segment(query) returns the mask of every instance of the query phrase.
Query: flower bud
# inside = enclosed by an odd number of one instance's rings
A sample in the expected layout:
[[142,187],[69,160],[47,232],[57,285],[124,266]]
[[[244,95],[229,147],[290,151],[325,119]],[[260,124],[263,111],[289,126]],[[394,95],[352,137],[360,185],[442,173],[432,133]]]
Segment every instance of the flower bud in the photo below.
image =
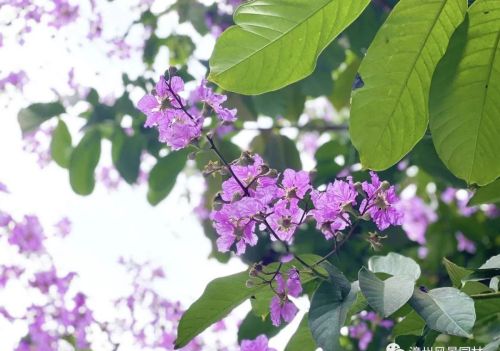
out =
[[172,66],[170,67],[169,67],[168,71],[168,75],[169,77],[173,77],[173,76],[177,75],[178,70],[177,69],[176,67]]
[[270,169],[268,173],[265,175],[272,178],[274,178],[278,177],[278,173],[277,170],[273,169]]
[[254,281],[250,279],[248,280],[247,280],[245,284],[247,288],[253,288],[255,285]]
[[357,183],[353,183],[355,184],[353,185],[355,190],[360,194],[364,196],[365,196],[362,186],[363,185],[359,182],[355,182]]
[[381,185],[381,189],[385,190],[389,189],[390,185],[390,183],[386,181],[382,181]]
[[267,174],[270,170],[269,166],[265,164],[263,164],[262,166],[261,164],[260,170],[260,174],[262,175]]
[[240,165],[245,166],[253,165],[254,163],[255,162],[253,157],[250,152],[246,151],[243,151],[241,155],[239,161]]
[[236,202],[240,200],[241,200],[242,196],[239,192],[235,192],[232,197],[232,202]]

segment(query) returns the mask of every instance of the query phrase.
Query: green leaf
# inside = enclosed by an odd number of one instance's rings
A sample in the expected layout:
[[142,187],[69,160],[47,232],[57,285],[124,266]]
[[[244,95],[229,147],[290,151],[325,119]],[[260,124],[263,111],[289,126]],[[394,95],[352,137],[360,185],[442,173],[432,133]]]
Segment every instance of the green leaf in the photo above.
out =
[[397,337],[403,335],[412,335],[421,336],[423,333],[425,325],[425,321],[414,311],[412,311],[407,315],[406,315],[404,319],[396,324],[392,332],[393,337]]
[[482,349],[482,351],[498,351],[500,348],[500,335],[495,338]]
[[239,273],[228,276],[215,279],[208,284],[200,298],[193,303],[183,315],[179,323],[177,338],[175,344],[175,349],[178,349],[186,345],[195,337],[211,325],[216,322],[222,319],[231,311],[243,302],[262,287],[248,288],[244,285],[249,278],[248,271]]
[[385,256],[373,256],[369,259],[368,264],[369,270],[375,273],[385,273],[389,274],[393,276],[400,276],[407,277],[411,280],[415,281],[419,278],[421,273],[420,266],[412,259],[396,253],[391,252]]
[[432,329],[447,334],[467,337],[471,337],[471,331],[475,321],[476,315],[474,307],[474,301],[467,295],[457,289],[448,287],[433,289],[426,293],[416,288],[410,301],[410,304],[425,321],[428,326]]
[[340,330],[344,325],[348,311],[355,300],[359,287],[357,283],[352,284],[350,292],[346,297],[342,297],[342,293],[340,288],[337,284],[328,282],[323,282],[313,296],[309,312],[309,327],[318,347],[320,347],[325,351],[341,351],[342,349],[339,344]]
[[469,200],[468,206],[474,206],[484,204],[500,203],[500,179],[497,180],[483,187],[478,188],[475,193],[473,197]]
[[329,43],[357,18],[368,4],[368,0],[255,0],[244,4],[235,11],[234,20],[236,24],[225,31],[217,41],[210,62],[210,72],[209,79],[227,90],[249,95],[258,94],[278,89],[304,78],[314,71],[316,60]]
[[[203,293],[187,310],[183,315],[180,321],[178,329],[178,336],[175,345],[176,350],[186,345],[195,337],[211,325],[216,322],[222,319],[233,309],[255,294],[266,290],[267,285],[259,285],[252,288],[246,288],[246,282],[249,278],[248,270],[240,273],[215,279],[208,284]],[[296,259],[282,266],[284,273],[294,265],[299,269],[304,268]],[[319,258],[315,255],[305,255],[300,258],[310,264]],[[266,270],[275,270],[278,265],[276,262],[265,267]],[[301,281],[304,283],[313,279],[308,277],[304,279],[301,273]]]
[[297,329],[285,347],[285,351],[316,351],[316,345],[312,336],[311,331],[308,325],[308,314],[306,313],[303,317]]
[[335,79],[334,88],[332,93],[329,98],[333,105],[337,110],[350,106],[350,102],[353,86],[361,61],[358,57],[351,52],[349,52],[346,59],[345,66],[340,70],[335,73]]
[[438,154],[448,168],[458,177],[469,183],[476,183],[480,185],[486,185],[500,176],[500,164],[497,159],[500,152],[500,111],[498,105],[500,98],[500,5],[498,1],[478,0],[469,8],[466,20],[450,41],[450,46],[446,54],[439,64],[433,77],[430,102],[430,126],[434,143]]
[[465,188],[466,184],[464,181],[456,177],[451,173],[438,156],[432,141],[431,137],[424,136],[424,138],[415,146],[410,155],[411,162],[418,167],[431,176],[439,180],[456,188]]
[[269,289],[265,289],[267,290],[262,290],[252,296],[251,300],[250,300],[252,308],[252,312],[257,316],[261,318],[266,318],[269,313],[269,308],[272,297],[275,295],[273,291]]
[[466,0],[440,0],[434,1],[402,0],[395,7],[373,41],[359,69],[365,86],[353,92],[350,130],[353,144],[359,152],[362,166],[377,170],[383,170],[393,165],[409,152],[423,136],[427,128],[429,118],[428,107],[428,99],[433,71],[446,50],[450,38],[455,29],[463,20],[467,6]]
[[462,279],[462,282],[471,281],[475,281],[488,280],[494,278],[492,277],[500,276],[500,268],[490,268],[486,269],[476,269],[471,272],[473,273],[471,273]]
[[71,187],[78,195],[86,195],[91,194],[95,186],[95,169],[99,161],[101,150],[101,136],[99,132],[95,130],[89,130],[83,137],[73,151],[69,163],[69,174]]
[[500,254],[499,254],[489,258],[484,264],[479,267],[480,269],[499,268],[500,268]]
[[119,173],[127,183],[132,184],[136,182],[139,175],[141,157],[144,144],[143,139],[141,135],[128,136],[120,131],[115,133],[112,142],[112,156],[114,164]]
[[443,263],[445,267],[449,277],[455,287],[460,288],[462,285],[462,279],[471,273],[473,271],[457,265],[446,258],[443,258]]
[[54,131],[52,135],[52,139],[50,145],[51,155],[53,160],[60,166],[64,168],[68,168],[72,151],[73,150],[72,143],[72,138],[65,121],[59,120],[58,124]]
[[255,315],[253,312],[249,312],[243,320],[238,330],[238,342],[244,339],[255,339],[258,335],[264,334],[268,337],[271,337],[277,334],[285,325],[283,324],[278,327],[273,326],[270,318],[264,319]]
[[42,123],[51,118],[59,115],[65,112],[63,105],[58,102],[53,102],[49,103],[36,103],[29,106],[20,110],[18,114],[18,121],[22,131],[24,133],[32,131],[38,128]]
[[171,35],[164,40],[166,45],[169,49],[170,61],[170,65],[179,65],[183,64],[188,61],[195,48],[195,46],[190,36],[182,35]]
[[306,98],[298,85],[292,85],[283,89],[252,97],[256,109],[259,114],[275,118],[282,117],[292,121],[297,121],[304,110],[304,106]]
[[414,287],[414,280],[407,276],[392,276],[385,280],[381,280],[373,273],[363,267],[358,274],[360,289],[371,307],[380,314],[384,316],[388,316],[395,312],[408,302],[412,295]]
[[270,132],[264,132],[254,138],[251,143],[251,149],[262,156],[272,167],[280,171],[282,171],[287,168],[297,169],[301,169],[302,167],[300,156],[295,143],[290,139],[288,137]]
[[149,187],[147,196],[148,200],[151,205],[156,205],[166,198],[175,185],[178,174],[183,170],[187,160],[188,149],[184,149],[177,151],[173,151],[163,158],[158,161],[149,174],[148,183]]

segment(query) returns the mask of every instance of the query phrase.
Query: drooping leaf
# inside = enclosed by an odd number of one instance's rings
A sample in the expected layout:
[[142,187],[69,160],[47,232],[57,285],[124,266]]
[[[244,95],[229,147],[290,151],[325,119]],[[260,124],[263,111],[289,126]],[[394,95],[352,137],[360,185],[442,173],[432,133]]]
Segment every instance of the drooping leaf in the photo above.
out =
[[210,63],[210,79],[226,90],[253,95],[278,89],[301,79],[313,72],[318,57],[325,47],[353,21],[357,18],[368,4],[368,0],[256,0],[244,4],[237,9],[234,15],[236,25],[226,30],[217,41]]
[[368,264],[369,270],[375,273],[385,273],[389,274],[393,276],[404,276],[409,278],[414,281],[415,281],[419,278],[421,273],[420,266],[412,259],[408,257],[401,255],[397,253],[392,252],[384,256],[373,256],[369,259]]
[[239,273],[228,276],[215,279],[208,284],[200,298],[193,303],[183,315],[179,323],[177,338],[175,344],[176,349],[180,348],[186,345],[195,337],[212,324],[224,318],[229,312],[247,299],[262,287],[247,288],[245,284],[249,278],[248,271]]
[[313,351],[317,348],[310,329],[308,323],[308,314],[306,313],[303,317],[297,329],[289,341],[285,348],[285,351]]
[[486,185],[500,176],[500,164],[497,159],[500,152],[500,110],[498,106],[500,99],[500,2],[492,0],[477,0],[468,10],[467,19],[451,39],[449,49],[437,68],[433,78],[430,102],[430,126],[434,143],[438,154],[448,168],[458,177],[469,183],[476,183],[480,185]]
[[325,351],[338,351],[342,350],[339,343],[340,334],[340,330],[344,325],[348,311],[350,307],[356,299],[356,295],[359,290],[358,284],[353,284],[349,293],[346,297],[342,297],[342,292],[337,284],[326,281],[322,283],[313,296],[309,312],[309,326],[312,335],[318,347],[320,347]]
[[144,144],[143,138],[139,135],[129,136],[120,131],[115,133],[115,135],[112,140],[112,155],[113,163],[121,176],[127,183],[131,184],[135,183],[139,175],[140,167],[140,162]]
[[65,122],[60,119],[57,126],[53,132],[50,147],[52,159],[60,166],[64,168],[68,168],[69,164],[71,153],[73,149],[72,144],[72,138],[67,126]]
[[463,20],[468,4],[463,0],[440,0],[434,1],[402,0],[395,7],[373,41],[359,69],[365,86],[353,92],[350,130],[353,143],[359,152],[362,165],[375,170],[383,170],[393,165],[409,152],[423,136],[427,128],[429,118],[428,99],[433,71],[446,50],[450,38],[455,29]]
[[183,170],[187,160],[188,149],[182,149],[184,150],[174,151],[168,154],[168,155],[157,161],[156,165],[151,169],[148,180],[149,187],[147,196],[148,200],[151,205],[156,205],[166,198],[175,185],[178,174]]
[[381,280],[373,273],[363,267],[358,274],[360,289],[371,307],[380,314],[384,316],[388,316],[395,312],[408,302],[412,295],[414,287],[414,280],[407,276],[392,276],[385,280]]
[[78,195],[86,195],[91,194],[95,186],[95,169],[99,161],[101,150],[101,136],[99,132],[95,130],[90,130],[82,138],[71,154],[69,165],[69,174],[71,187]]
[[474,301],[467,295],[457,289],[448,287],[433,289],[427,292],[423,292],[416,288],[410,301],[410,304],[425,321],[428,326],[432,329],[447,334],[467,337],[471,337],[471,331],[475,321],[476,315],[474,307]]
[[18,121],[20,126],[23,133],[26,133],[34,130],[39,127],[42,123],[51,118],[59,115],[65,112],[65,108],[58,102],[52,102],[50,103],[36,103],[29,106],[20,110],[18,116]]
[[462,285],[462,279],[471,273],[473,271],[457,265],[446,258],[443,258],[443,263],[450,278],[450,279],[455,287],[460,288]]
[[473,196],[470,200],[468,204],[470,206],[485,204],[500,203],[500,179],[497,180],[483,187],[478,188]]

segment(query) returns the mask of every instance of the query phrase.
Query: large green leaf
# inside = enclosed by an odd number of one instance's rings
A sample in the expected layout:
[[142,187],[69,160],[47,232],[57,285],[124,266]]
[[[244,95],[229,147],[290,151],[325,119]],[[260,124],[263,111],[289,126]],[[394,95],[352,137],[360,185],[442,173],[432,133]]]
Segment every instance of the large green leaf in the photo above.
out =
[[285,351],[316,351],[316,346],[308,324],[308,314],[305,314],[302,319],[297,329],[289,341],[285,348]]
[[500,178],[484,187],[477,189],[474,195],[470,200],[468,204],[470,206],[491,203],[500,203]]
[[49,103],[36,103],[29,106],[20,110],[18,116],[18,121],[22,131],[24,133],[32,131],[39,127],[41,124],[52,117],[57,116],[65,112],[64,106],[57,102],[53,102]]
[[68,168],[69,164],[71,153],[73,149],[72,144],[72,138],[65,121],[59,120],[58,124],[54,131],[52,135],[52,139],[50,145],[51,155],[53,160],[60,166],[64,168]]
[[340,334],[340,330],[344,325],[349,309],[356,299],[356,295],[359,290],[358,283],[353,283],[350,291],[347,296],[343,297],[339,284],[333,283],[327,281],[322,283],[313,296],[309,312],[309,327],[318,347],[320,347],[325,351],[338,351],[342,350],[339,343]]
[[258,94],[278,89],[301,79],[313,72],[318,57],[328,44],[362,13],[365,7],[369,4],[369,0],[254,0],[239,6],[234,15],[235,25],[225,31],[218,40],[211,58],[209,79],[227,90],[245,94]]
[[386,273],[395,276],[404,276],[408,277],[412,280],[415,281],[419,278],[421,273],[420,266],[412,259],[396,253],[391,252],[385,256],[373,256],[369,259],[368,263],[368,267],[372,272],[377,273]]
[[412,295],[414,288],[414,280],[413,280],[407,276],[392,276],[385,280],[381,280],[373,273],[363,267],[359,272],[358,278],[361,291],[372,308],[380,314],[384,316],[388,316],[395,312],[408,302]]
[[360,153],[361,164],[366,167],[378,170],[386,169],[394,164],[410,151],[423,136],[427,128],[429,116],[428,109],[428,99],[433,71],[447,48],[449,39],[456,28],[462,21],[468,4],[465,0],[402,0],[397,5],[377,34],[360,67],[360,73],[365,86],[353,92],[350,129],[353,143]]
[[486,185],[500,176],[500,163],[497,158],[500,153],[500,109],[498,103],[500,99],[500,2],[495,0],[478,0],[469,8],[467,19],[453,37],[448,51],[436,69],[432,84],[430,103],[430,125],[434,143],[438,154],[449,169],[458,177],[468,182]]
[[156,205],[166,198],[175,185],[178,174],[182,171],[187,161],[188,149],[182,149],[184,150],[174,151],[158,161],[149,174],[148,183],[149,187],[147,197],[151,205]]
[[183,315],[179,323],[177,338],[175,344],[176,349],[183,347],[196,336],[212,324],[222,319],[233,309],[239,305],[262,287],[251,288],[247,288],[245,284],[249,278],[248,271],[239,273],[228,276],[215,279],[208,284],[200,298],[193,303]]
[[484,264],[479,267],[481,269],[500,268],[500,254],[499,254],[489,258]]
[[73,151],[69,163],[69,169],[70,183],[73,190],[80,195],[86,195],[91,194],[95,186],[95,169],[99,161],[101,150],[101,136],[99,132],[95,130],[89,130],[83,137]]
[[410,300],[410,304],[425,321],[430,328],[443,333],[460,336],[471,337],[470,333],[475,321],[476,315],[474,307],[474,301],[466,294],[454,288],[447,287],[434,289],[427,292],[423,292],[416,288],[413,295]]

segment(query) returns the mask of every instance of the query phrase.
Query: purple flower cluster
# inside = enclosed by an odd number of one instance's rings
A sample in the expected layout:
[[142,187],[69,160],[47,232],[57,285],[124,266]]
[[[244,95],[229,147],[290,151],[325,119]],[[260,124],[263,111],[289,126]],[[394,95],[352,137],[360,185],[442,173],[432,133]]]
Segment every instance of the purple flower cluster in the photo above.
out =
[[44,250],[44,243],[45,236],[41,225],[37,217],[32,215],[25,215],[23,221],[15,224],[8,239],[9,243],[17,247],[20,253],[36,253]]
[[256,338],[257,339],[251,340],[242,340],[240,350],[243,351],[275,351],[277,350],[268,346],[268,340],[266,336],[265,335],[261,335]]
[[383,230],[387,228],[391,225],[402,225],[402,213],[394,206],[399,200],[394,187],[380,181],[380,180],[376,173],[370,171],[371,177],[371,182],[363,182],[362,187],[367,197],[361,202],[360,209],[361,213],[369,213],[379,230]]
[[392,328],[394,324],[392,320],[382,319],[374,312],[369,312],[363,311],[358,315],[357,322],[353,325],[349,327],[349,336],[354,339],[358,339],[358,348],[362,351],[367,350],[369,345],[373,339],[374,333],[375,328],[380,327],[387,329]]
[[[236,252],[239,256],[244,253],[247,246],[257,245],[256,228],[267,229],[270,233],[271,240],[279,240],[284,243],[291,244],[298,226],[302,224],[307,217],[312,217],[316,222],[316,226],[324,235],[326,239],[332,239],[341,231],[352,225],[352,217],[371,217],[379,229],[383,230],[392,225],[401,225],[403,213],[395,207],[399,200],[393,187],[386,182],[381,182],[375,173],[371,173],[371,182],[362,182],[357,189],[351,178],[344,180],[338,179],[327,185],[325,192],[312,189],[309,173],[303,171],[285,170],[281,175],[267,166],[259,155],[244,154],[240,159],[230,165],[231,177],[222,183],[222,191],[216,199],[211,217],[219,237],[217,241],[219,251],[227,253],[236,242]],[[313,207],[308,209],[306,204],[309,194]],[[363,198],[360,202],[359,197]]]
[[180,77],[176,76],[169,77],[161,76],[152,93],[146,95],[140,99],[137,105],[139,110],[146,114],[147,118],[145,126],[158,128],[160,141],[165,143],[174,150],[181,149],[197,139],[201,136],[202,129],[205,118],[204,114],[205,108],[198,108],[199,104],[210,107],[221,122],[232,122],[236,120],[236,109],[230,110],[221,105],[228,98],[223,95],[214,93],[212,89],[206,86],[206,82],[202,81],[201,85],[191,92],[189,99],[189,106],[187,106],[187,102],[181,95],[184,91],[184,82]]
[[227,253],[235,242],[237,255],[243,254],[248,246],[254,246],[257,242],[256,228],[261,224],[269,225],[273,232],[272,240],[277,239],[287,243],[291,243],[296,229],[304,218],[305,213],[299,206],[299,201],[302,200],[311,187],[308,172],[296,172],[290,169],[286,170],[279,179],[275,171],[269,169],[260,156],[247,154],[230,167],[234,175],[223,182],[218,205],[211,214],[211,218],[214,222],[214,226],[219,236],[217,243],[219,251]]
[[275,326],[279,326],[282,320],[287,323],[292,321],[298,311],[297,307],[295,305],[288,297],[298,297],[302,292],[302,287],[298,271],[294,267],[288,271],[288,279],[285,281],[281,273],[276,274],[275,280],[276,282],[276,288],[275,290],[276,294],[272,299],[270,305],[270,313],[272,324]]
[[461,252],[466,252],[470,254],[474,254],[476,251],[476,246],[474,242],[469,239],[461,232],[456,232],[455,236],[457,241],[457,250]]

